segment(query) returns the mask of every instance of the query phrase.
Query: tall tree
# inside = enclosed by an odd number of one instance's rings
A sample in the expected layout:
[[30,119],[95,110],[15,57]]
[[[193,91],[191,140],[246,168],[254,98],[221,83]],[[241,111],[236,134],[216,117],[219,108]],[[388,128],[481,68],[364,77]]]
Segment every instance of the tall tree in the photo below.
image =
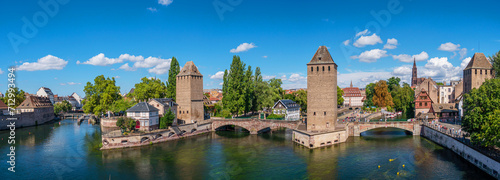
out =
[[405,83],[403,83],[403,88],[398,85],[393,85],[393,88],[391,92],[390,92],[393,99],[394,107],[395,111],[401,111],[406,114],[407,119],[408,118],[412,118],[414,115],[414,91],[410,86],[409,84]]
[[279,95],[279,98],[273,100],[276,101],[280,99],[283,99],[284,93],[284,91],[281,86],[282,85],[282,81],[281,79],[273,78],[269,80],[269,84],[272,89]]
[[175,102],[176,98],[176,76],[179,74],[180,70],[180,66],[176,58],[174,57],[173,56],[170,65],[168,81],[166,82],[167,92],[166,97],[169,98],[173,98]]
[[84,106],[83,107],[85,113],[93,113],[97,115],[105,112],[109,110],[111,105],[117,100],[121,99],[120,91],[120,87],[115,85],[116,81],[114,77],[112,78],[105,78],[103,74],[94,78],[94,84],[88,81],[84,89],[87,98],[83,101]]
[[134,97],[135,97],[136,101],[143,101],[148,100],[154,98],[163,98],[167,96],[167,88],[163,82],[159,79],[143,77],[140,83],[135,84],[135,89],[132,95]]
[[303,112],[307,112],[307,91],[302,89],[299,90],[294,92],[293,95],[295,96],[295,100],[294,101],[300,105]]
[[494,79],[487,80],[477,89],[474,88],[470,93],[464,95],[464,102],[463,107],[464,111],[464,115],[462,123],[462,128],[467,132],[471,134],[471,139],[473,143],[484,146],[500,146],[500,81],[499,77]]
[[398,77],[392,77],[388,79],[388,88],[390,93],[394,88],[399,87],[400,87],[400,82],[402,80]]
[[135,105],[136,103],[132,100],[124,98],[123,98],[116,101],[111,105],[110,110],[110,111],[115,112],[125,111]]
[[252,103],[252,109],[253,111],[257,111],[262,109],[263,87],[264,85],[263,80],[260,69],[259,67],[256,67],[255,72],[253,86],[254,84],[254,97]]
[[375,88],[375,83],[372,83],[368,84],[365,88],[365,90],[366,98],[364,102],[364,106],[374,106],[373,100],[373,96],[375,91],[374,86]]
[[229,76],[227,68],[224,72],[223,78],[223,82],[222,89],[223,96],[221,102],[222,100],[222,105],[226,107],[229,106],[229,98],[230,100],[228,89],[229,91]]
[[338,86],[337,87],[337,105],[342,105],[344,102],[343,95],[344,93],[342,89]]
[[500,78],[500,51],[491,56],[489,56],[489,59],[494,69],[495,74],[495,78]]
[[254,94],[254,82],[253,73],[250,65],[249,65],[245,73],[244,82],[244,87],[245,91],[244,96],[245,94],[244,112],[245,114],[251,111],[252,111],[253,103],[255,97]]
[[[26,98],[25,92],[17,87],[13,88],[6,91],[5,96],[2,100],[6,105],[12,108],[17,108]],[[10,106],[9,103],[12,104],[14,105],[12,106]],[[12,99],[10,102],[9,99]]]
[[381,81],[377,82],[374,88],[375,91],[373,97],[373,104],[379,107],[389,107],[394,105],[392,99],[392,97],[388,90],[388,86],[386,81],[384,80],[379,80]]
[[233,60],[230,67],[229,73],[227,77],[228,82],[226,92],[223,96],[227,98],[224,102],[224,108],[227,108],[233,115],[237,115],[245,110],[245,89],[243,84],[245,77],[245,64],[241,61],[239,56],[233,56]]

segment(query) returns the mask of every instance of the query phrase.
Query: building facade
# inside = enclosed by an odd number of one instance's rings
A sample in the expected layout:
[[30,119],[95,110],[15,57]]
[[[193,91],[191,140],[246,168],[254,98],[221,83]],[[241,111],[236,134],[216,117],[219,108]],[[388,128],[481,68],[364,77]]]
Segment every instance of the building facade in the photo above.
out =
[[326,46],[320,46],[311,60],[307,65],[307,108],[307,123],[306,127],[307,131],[327,131],[335,129],[337,117],[337,64],[335,64]]
[[415,95],[419,94],[422,89],[424,89],[431,100],[435,103],[439,102],[438,101],[438,98],[439,88],[435,81],[432,80],[432,78],[425,78],[425,80],[420,83],[420,84],[416,86],[415,91]]
[[420,114],[428,113],[429,110],[432,106],[433,101],[425,89],[421,89],[415,97],[415,117],[416,117]]
[[140,102],[135,105],[127,110],[126,109],[127,115],[127,117],[134,119],[136,122],[136,126],[135,128],[141,131],[150,131],[155,130],[159,128],[159,117],[158,112],[160,111],[156,108],[145,102]]
[[204,120],[204,114],[203,97],[205,97],[203,90],[203,76],[192,61],[188,61],[177,76],[176,95],[176,99],[179,106],[178,107],[177,119],[179,124],[193,123]]
[[343,90],[344,106],[349,107],[362,107],[363,105],[363,95],[358,87],[353,87],[352,82],[352,80],[350,86],[351,87],[345,88]]
[[285,116],[285,120],[299,120],[300,118],[300,105],[295,102],[291,100],[286,99],[284,100],[278,100],[274,105],[272,108],[274,114],[284,115]]
[[486,57],[483,53],[475,53],[469,63],[463,71],[463,77],[464,85],[463,83],[464,88],[463,89],[464,93],[468,93],[474,88],[478,89],[486,79],[492,79],[495,77],[495,73],[492,66]]
[[154,107],[158,109],[159,111],[158,113],[159,117],[163,117],[169,109],[173,113],[175,117],[173,123],[173,124],[177,124],[177,111],[178,107],[177,103],[174,102],[172,98],[154,98],[156,99],[152,99],[147,103]]
[[54,95],[52,91],[48,88],[44,87],[42,87],[37,91],[36,95],[42,97],[47,97],[49,98],[51,103],[53,104],[55,103],[54,99]]
[[28,95],[24,101],[16,108],[20,113],[27,113],[32,112],[38,117],[42,118],[41,122],[46,122],[46,121],[54,119],[54,108],[52,103],[48,97],[42,97],[30,95]]

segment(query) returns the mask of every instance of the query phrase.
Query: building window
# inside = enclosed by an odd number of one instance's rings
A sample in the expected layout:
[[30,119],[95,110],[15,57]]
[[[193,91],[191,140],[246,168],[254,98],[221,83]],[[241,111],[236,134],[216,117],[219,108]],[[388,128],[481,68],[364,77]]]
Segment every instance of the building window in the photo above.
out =
[[428,105],[426,101],[425,104],[426,107]]
[[324,113],[325,117],[326,115],[326,110]]
[[315,117],[316,113],[316,112],[314,112],[313,114]]
[[323,65],[322,70],[323,72],[325,69]]
[[422,103],[420,101],[419,106],[422,106]]
[[480,69],[480,73],[482,76],[482,69]]
[[317,66],[317,71],[319,71],[319,66]]
[[186,111],[186,114],[190,113],[188,112],[190,111]]
[[311,67],[311,72],[313,72],[313,67]]
[[477,69],[475,69],[475,73],[477,76]]

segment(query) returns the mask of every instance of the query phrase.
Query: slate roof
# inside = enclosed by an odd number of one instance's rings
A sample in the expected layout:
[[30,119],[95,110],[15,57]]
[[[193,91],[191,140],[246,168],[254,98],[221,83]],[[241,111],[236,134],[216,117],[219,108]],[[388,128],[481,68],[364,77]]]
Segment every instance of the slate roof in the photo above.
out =
[[126,110],[126,112],[152,112],[159,111],[158,109],[145,102],[140,102],[138,103],[132,107]]
[[52,91],[50,91],[52,90],[46,87],[41,87],[41,89],[43,89],[47,94],[48,95],[53,95]]
[[180,76],[193,75],[202,76],[202,75],[198,70],[194,63],[192,62],[194,61],[188,61],[181,70],[179,74],[176,76]]
[[435,113],[446,112],[458,112],[458,110],[456,108],[454,103],[435,103],[434,105],[433,103],[431,107]]
[[311,60],[308,64],[327,64],[334,63],[334,62],[326,46],[320,46]]
[[172,102],[173,102],[174,107],[175,106],[179,105],[178,104],[174,102],[172,98],[155,98],[151,100],[154,100],[166,106],[169,106],[169,103]]
[[278,103],[284,104],[283,105],[286,109],[293,108],[299,108],[300,106],[295,102],[291,100],[285,99],[283,100],[278,100],[273,107],[274,109],[275,107]]
[[479,68],[488,69],[492,69],[492,66],[489,61],[483,53],[475,53],[473,57],[471,59],[469,63],[464,70],[465,70],[473,68]]
[[53,107],[53,106],[49,98],[47,97],[40,97],[32,95],[28,95],[26,98],[17,108],[22,109],[41,108],[49,107]]

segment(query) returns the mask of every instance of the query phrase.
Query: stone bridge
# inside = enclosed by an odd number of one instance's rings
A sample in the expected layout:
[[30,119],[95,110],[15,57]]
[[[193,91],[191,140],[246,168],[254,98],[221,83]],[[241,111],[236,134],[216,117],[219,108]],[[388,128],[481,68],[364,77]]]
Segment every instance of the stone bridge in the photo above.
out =
[[297,129],[299,125],[302,122],[299,120],[295,121],[275,120],[250,119],[213,119],[212,125],[212,129],[214,132],[217,128],[228,125],[233,125],[241,127],[246,129],[251,132],[249,133],[252,134],[257,134],[258,132],[259,131],[267,128],[274,129],[281,127],[283,127],[291,129]]
[[417,121],[408,122],[406,121],[401,121],[399,122],[356,122],[350,123],[348,124],[348,128],[349,136],[360,136],[361,133],[370,130],[378,128],[385,128],[389,127],[402,129],[413,133],[413,135],[420,135],[421,129],[420,123]]

